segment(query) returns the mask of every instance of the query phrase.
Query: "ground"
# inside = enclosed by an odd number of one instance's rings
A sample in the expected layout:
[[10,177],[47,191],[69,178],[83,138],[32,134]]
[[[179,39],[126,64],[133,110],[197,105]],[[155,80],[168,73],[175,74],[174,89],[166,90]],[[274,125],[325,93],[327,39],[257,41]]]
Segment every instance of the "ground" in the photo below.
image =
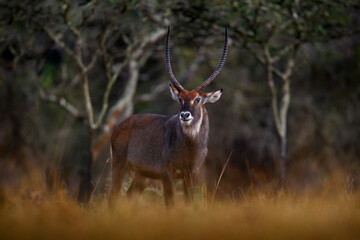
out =
[[108,238],[115,239],[215,239],[339,239],[360,239],[360,193],[346,191],[340,186],[322,188],[321,192],[303,192],[297,195],[288,191],[273,192],[265,189],[244,191],[242,199],[232,199],[214,200],[211,195],[202,190],[197,195],[194,204],[186,205],[182,200],[182,196],[177,194],[175,207],[167,210],[163,203],[161,193],[148,191],[135,200],[128,200],[124,197],[120,197],[115,208],[111,210],[108,209],[106,196],[96,196],[89,206],[82,206],[72,199],[61,189],[53,193],[24,191],[3,194],[0,210],[0,239],[104,239]]

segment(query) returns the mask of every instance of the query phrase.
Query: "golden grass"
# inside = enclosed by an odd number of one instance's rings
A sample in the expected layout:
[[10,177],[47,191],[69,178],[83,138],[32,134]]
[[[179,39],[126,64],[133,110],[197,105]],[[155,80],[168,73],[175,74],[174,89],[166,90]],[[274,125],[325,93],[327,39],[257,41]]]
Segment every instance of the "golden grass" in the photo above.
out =
[[22,195],[8,195],[0,208],[0,239],[126,239],[289,239],[360,239],[360,194],[339,192],[314,196],[308,195],[295,196],[288,193],[268,194],[261,192],[249,194],[242,200],[227,202],[197,200],[190,206],[184,204],[179,196],[173,209],[167,210],[161,201],[149,200],[142,197],[137,201],[119,200],[116,208],[110,211],[105,198],[96,198],[89,208],[80,206],[73,200],[69,199],[62,190],[55,194],[31,197]]

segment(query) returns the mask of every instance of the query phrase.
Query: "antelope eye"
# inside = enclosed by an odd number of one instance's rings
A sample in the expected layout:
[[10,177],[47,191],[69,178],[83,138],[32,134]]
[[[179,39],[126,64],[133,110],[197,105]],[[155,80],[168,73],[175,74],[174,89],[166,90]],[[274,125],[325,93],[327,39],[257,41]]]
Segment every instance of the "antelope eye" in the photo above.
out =
[[198,104],[200,102],[200,98],[196,98],[194,101],[194,103]]
[[178,98],[178,100],[181,104],[182,103],[182,99],[180,98]]

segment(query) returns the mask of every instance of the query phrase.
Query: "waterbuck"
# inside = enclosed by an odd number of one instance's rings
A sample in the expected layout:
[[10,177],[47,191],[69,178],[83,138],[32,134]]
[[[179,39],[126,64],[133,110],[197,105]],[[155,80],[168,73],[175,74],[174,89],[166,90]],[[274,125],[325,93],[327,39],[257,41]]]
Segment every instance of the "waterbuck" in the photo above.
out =
[[223,90],[205,93],[203,91],[216,77],[223,67],[226,58],[228,45],[228,39],[227,28],[225,31],[225,42],[221,60],[216,69],[201,85],[194,90],[189,91],[185,90],[177,80],[173,74],[170,62],[170,50],[169,46],[170,32],[170,27],[168,29],[165,52],[165,65],[171,82],[170,87],[171,96],[174,100],[179,102],[179,111],[177,115],[172,116],[168,116],[153,114],[138,114],[130,117],[116,128],[112,135],[110,149],[112,165],[112,186],[110,194],[109,202],[111,206],[122,185],[122,179],[126,171],[130,169],[134,171],[134,178],[128,191],[128,196],[135,192],[141,193],[144,190],[146,178],[161,179],[163,186],[165,200],[165,204],[169,206],[173,205],[174,200],[174,178],[182,178],[185,198],[188,202],[193,199],[195,185],[199,172],[201,166],[206,158],[209,130],[209,125],[208,114],[204,104],[209,102],[213,103],[219,100]]

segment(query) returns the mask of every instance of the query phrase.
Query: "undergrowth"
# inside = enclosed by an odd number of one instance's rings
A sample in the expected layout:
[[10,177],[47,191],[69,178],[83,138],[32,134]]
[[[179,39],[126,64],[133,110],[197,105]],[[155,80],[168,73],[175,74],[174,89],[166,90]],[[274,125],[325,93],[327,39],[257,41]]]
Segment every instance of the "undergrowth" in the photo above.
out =
[[151,189],[135,199],[129,200],[125,197],[120,197],[114,209],[108,209],[106,196],[95,196],[93,200],[89,206],[82,206],[67,195],[65,191],[60,189],[51,194],[44,191],[27,190],[23,189],[16,193],[3,192],[0,210],[0,239],[63,239],[67,238],[86,239],[103,239],[107,238],[132,239],[240,239],[360,239],[360,194],[356,192],[349,192],[339,186],[328,187],[317,193],[312,192],[299,194],[294,194],[290,192],[272,192],[265,189],[244,191],[242,199],[213,200],[201,186],[194,203],[186,205],[183,201],[183,196],[177,194],[175,207],[168,209],[164,206],[161,194],[151,192]]

